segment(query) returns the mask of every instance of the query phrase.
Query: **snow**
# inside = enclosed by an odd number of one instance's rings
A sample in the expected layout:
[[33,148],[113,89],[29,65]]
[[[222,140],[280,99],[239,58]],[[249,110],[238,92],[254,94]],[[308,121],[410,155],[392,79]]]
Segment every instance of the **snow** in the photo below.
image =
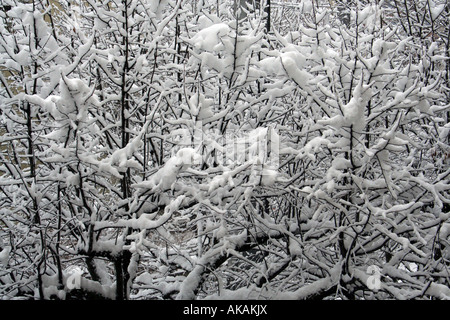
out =
[[225,23],[217,23],[219,24],[214,24],[199,31],[191,40],[195,48],[199,50],[211,51],[211,52],[223,50],[224,46],[222,42],[222,38],[230,32],[230,27]]
[[306,156],[312,160],[313,161],[315,161],[315,157],[314,153],[318,152],[321,146],[324,145],[326,146],[330,144],[329,140],[322,137],[315,137],[308,142],[301,151],[297,157],[301,157]]
[[294,239],[290,239],[289,244],[289,251],[292,256],[301,256],[303,252],[303,251],[299,243]]
[[198,264],[194,268],[189,274],[183,282],[180,289],[179,293],[177,297],[177,300],[186,300],[195,298],[195,291],[201,279],[201,276],[204,270],[203,266]]
[[446,241],[448,238],[450,234],[450,222],[446,222],[444,223],[443,223],[440,229],[439,234],[440,239],[443,239],[441,240]]
[[228,234],[228,229],[225,221],[222,219],[221,223],[219,227],[214,233],[214,238],[219,239],[223,238],[224,237]]
[[[154,215],[145,213],[140,215],[139,218],[124,219],[120,219],[116,222],[112,224],[108,222],[96,222],[95,227],[97,230],[102,228],[109,227],[117,226],[130,227],[136,229],[143,230],[152,229],[156,229],[165,224],[172,216],[174,212],[178,210],[181,206],[186,197],[185,195],[180,195],[175,199],[165,206],[163,214],[156,219],[154,219]],[[110,245],[118,241],[111,240],[110,243],[106,242],[100,242],[98,240],[95,244],[97,249],[100,251],[107,250],[111,251],[111,248],[117,248],[117,250],[120,250],[121,246],[116,244]],[[132,247],[133,251],[136,251],[138,244],[135,243]]]
[[11,247],[7,246],[0,251],[0,264],[3,264],[5,267],[7,264],[9,259],[9,255],[11,251]]
[[258,288],[254,285],[250,285],[248,288],[246,287],[239,288],[235,290],[223,289],[219,293],[210,295],[203,300],[256,300],[261,299],[261,295]]
[[[18,2],[0,22],[0,62],[2,69],[0,96],[1,111],[0,216],[0,298],[17,298],[19,292],[39,298],[68,298],[71,275],[77,276],[82,289],[115,299],[117,279],[114,262],[131,252],[131,260],[123,272],[130,276],[127,285],[135,299],[308,299],[324,293],[339,300],[353,279],[363,286],[369,284],[371,264],[380,265],[381,288],[368,294],[355,291],[357,298],[450,298],[444,265],[449,251],[443,250],[450,235],[449,213],[444,213],[449,191],[447,102],[442,84],[446,56],[440,38],[430,34],[425,43],[405,34],[395,17],[383,14],[387,3],[349,8],[350,23],[336,20],[342,12],[305,1],[298,4],[277,3],[292,19],[279,19],[269,34],[263,28],[265,16],[251,14],[239,25],[226,2],[208,3],[158,0],[128,2],[129,16],[124,15],[124,3],[107,5],[90,0],[87,6],[72,5],[73,13],[54,20],[58,28],[52,31],[46,2],[40,2],[36,11],[30,3]],[[422,26],[424,34],[447,22],[442,1],[418,1],[425,19]],[[355,250],[347,262],[338,250],[340,235],[344,235],[344,245]],[[88,267],[96,269],[99,280],[95,282],[81,259],[88,254],[94,257]],[[42,289],[38,288],[36,263],[42,261]],[[433,260],[433,280],[426,267],[441,249],[442,258]],[[53,253],[42,255],[42,238]],[[41,224],[30,223],[37,212]],[[57,243],[61,254],[59,263],[55,257]],[[128,104],[127,110],[122,110],[123,97]],[[387,259],[387,249],[392,249],[392,259]],[[33,160],[37,170],[29,170]]]
[[261,70],[262,70],[268,75],[273,75],[278,76],[282,74],[282,69],[281,62],[279,57],[265,57],[265,58],[257,62],[257,63]]
[[436,3],[434,1],[430,0],[429,3],[431,14],[433,20],[437,19],[442,12],[444,11],[445,7],[445,3],[443,3],[436,5]]
[[277,180],[278,175],[278,171],[273,169],[264,168],[262,171],[262,175],[261,184],[264,186],[272,186]]
[[[298,289],[293,292],[283,292],[275,295],[274,299],[281,300],[305,300],[319,293],[328,289],[333,285],[333,281],[332,277],[324,277],[313,282],[309,284],[302,286]],[[334,274],[331,275],[334,276]]]
[[435,283],[431,283],[429,287],[425,293],[435,297],[439,299],[446,300],[450,300],[450,289],[447,285]]
[[223,174],[219,175],[217,175],[210,181],[209,186],[208,193],[210,193],[217,188],[225,186],[228,182],[232,187],[233,185],[232,177],[234,172],[226,170]]
[[304,70],[303,67],[304,60],[300,53],[287,52],[280,55],[282,64],[283,67],[288,76],[294,80],[296,84],[300,86],[300,87],[304,87],[312,78],[311,74]]
[[354,89],[352,97],[348,104],[344,105],[342,110],[344,119],[345,126],[352,126],[354,131],[359,132],[363,131],[366,123],[365,116],[365,111],[368,99],[370,99],[371,93],[368,87],[364,86],[361,79],[358,85]]
[[[130,168],[142,169],[142,167],[137,161],[133,159],[128,159],[134,155],[134,154],[143,144],[141,135],[137,135],[130,143],[128,143],[125,147],[121,149],[116,150],[112,155],[110,159],[110,164],[118,167],[120,171],[124,171],[126,168]],[[107,161],[102,161],[104,165]]]
[[196,116],[197,120],[200,121],[209,118],[213,116],[212,107],[214,105],[214,101],[215,100],[206,98],[205,95],[201,94],[194,94],[189,100],[189,106],[191,115]]
[[362,10],[358,12],[358,22],[360,23],[368,19],[368,17],[372,14],[373,6],[368,5]]
[[192,148],[182,148],[172,157],[155,173],[147,180],[139,183],[134,184],[133,187],[137,188],[141,188],[150,189],[153,191],[159,190],[163,191],[171,188],[173,184],[177,179],[178,174],[186,170],[193,165],[199,163],[201,160],[201,156]]

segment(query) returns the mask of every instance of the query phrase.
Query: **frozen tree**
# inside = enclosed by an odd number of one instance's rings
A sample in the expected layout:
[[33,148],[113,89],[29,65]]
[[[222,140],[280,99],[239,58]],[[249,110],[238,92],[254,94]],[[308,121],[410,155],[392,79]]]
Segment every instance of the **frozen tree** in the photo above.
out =
[[51,173],[54,169],[53,165],[43,159],[49,146],[41,137],[52,133],[48,110],[41,108],[25,97],[47,98],[54,90],[61,73],[69,74],[75,70],[69,63],[69,53],[67,38],[58,34],[53,14],[57,8],[48,6],[36,1],[25,3],[18,1],[2,1],[0,51],[1,58],[2,108],[2,151],[1,155],[2,171],[1,231],[2,263],[3,267],[1,272],[2,296],[29,294],[43,297],[45,277],[48,272],[52,274],[62,273],[59,267],[60,253],[55,237],[59,239],[55,214],[55,193],[48,189]]
[[[442,78],[438,72],[429,75],[423,65],[429,59],[442,62],[442,56],[430,54],[417,56],[412,38],[400,37],[395,27],[386,28],[385,6],[367,3],[363,6],[351,6],[350,23],[331,18],[330,13],[313,5],[307,9],[314,14],[301,26],[301,36],[292,44],[292,34],[279,41],[292,50],[279,56],[279,62],[303,98],[303,107],[296,110],[295,118],[300,118],[292,131],[297,133],[289,153],[294,155],[298,180],[291,184],[293,198],[297,202],[295,230],[300,234],[297,238],[301,250],[299,254],[303,262],[315,266],[309,276],[302,267],[302,279],[306,285],[284,296],[292,298],[336,295],[351,298],[366,298],[367,271],[373,264],[381,269],[382,287],[375,297],[416,298],[427,294],[441,298],[448,295],[447,276],[434,278],[436,282],[423,279],[420,274],[432,264],[436,275],[448,267],[441,250],[448,247],[446,229],[448,218],[448,161],[434,158],[432,146],[449,147],[441,138],[446,136],[444,112],[449,105],[439,88]],[[284,212],[291,211],[293,200],[285,199]],[[410,282],[409,290],[404,290],[405,282]]]
[[448,118],[448,4],[443,1],[303,1],[287,5],[250,4],[238,14],[234,1],[140,1],[130,0],[67,2],[56,6],[47,1],[18,2],[2,0],[0,50],[1,72],[0,287],[1,298],[72,299],[393,299],[448,298],[449,173]]

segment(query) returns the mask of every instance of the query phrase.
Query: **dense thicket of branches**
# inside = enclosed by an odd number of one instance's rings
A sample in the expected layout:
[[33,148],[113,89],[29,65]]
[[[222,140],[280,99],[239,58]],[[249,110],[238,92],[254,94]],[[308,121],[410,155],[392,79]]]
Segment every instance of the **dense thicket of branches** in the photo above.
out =
[[[65,2],[1,0],[0,23],[0,145],[0,298],[9,299],[365,299],[449,299],[450,222],[449,167],[450,28],[450,3],[444,0],[396,1],[303,1],[279,4],[214,1],[156,0],[69,1]],[[75,272],[79,277],[75,287],[71,281]]]

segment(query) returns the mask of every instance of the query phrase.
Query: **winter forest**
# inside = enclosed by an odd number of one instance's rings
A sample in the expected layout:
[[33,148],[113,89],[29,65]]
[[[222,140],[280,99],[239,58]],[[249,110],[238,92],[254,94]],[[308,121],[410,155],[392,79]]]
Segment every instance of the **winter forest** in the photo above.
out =
[[450,4],[449,0],[107,0],[0,0],[0,299],[114,299],[118,300],[291,299],[363,300],[450,299]]

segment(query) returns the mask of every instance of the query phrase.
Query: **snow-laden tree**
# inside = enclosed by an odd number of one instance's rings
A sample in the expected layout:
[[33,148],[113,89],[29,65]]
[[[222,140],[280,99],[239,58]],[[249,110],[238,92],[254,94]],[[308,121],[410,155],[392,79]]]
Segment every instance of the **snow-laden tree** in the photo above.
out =
[[[299,272],[305,285],[282,297],[345,296],[351,298],[366,298],[367,281],[374,279],[366,273],[374,266],[380,269],[381,287],[375,297],[414,298],[429,295],[441,298],[449,294],[447,283],[448,251],[448,159],[443,155],[436,156],[433,148],[438,146],[448,150],[445,112],[448,108],[448,103],[439,86],[444,80],[440,72],[428,73],[424,65],[430,61],[442,62],[442,56],[429,51],[419,56],[412,38],[401,37],[395,26],[387,29],[385,20],[389,20],[384,6],[368,3],[350,8],[350,23],[334,18],[328,10],[312,6],[308,8],[312,14],[300,27],[301,34],[294,41],[291,33],[284,38],[277,37],[284,46],[277,60],[296,87],[297,95],[303,98],[292,118],[298,118],[288,154],[295,155],[296,181],[289,184],[290,193],[280,210],[290,212],[294,198],[297,203],[295,212],[298,222],[293,226],[299,235],[289,241],[297,240],[299,247],[297,254],[305,266],[291,272]],[[423,278],[424,270],[430,271],[435,278]]]
[[[410,5],[378,1],[303,1],[298,5],[271,7],[272,24],[264,7],[249,5],[244,16],[231,1],[148,1],[120,0],[105,2],[90,0],[56,7],[46,2],[18,3],[3,1],[0,50],[2,65],[1,107],[2,117],[0,291],[3,298],[203,299],[420,298],[445,298],[450,296],[448,285],[448,173],[448,39],[434,41],[402,27],[404,13],[411,15]],[[441,19],[449,6],[427,1],[429,18],[422,18],[423,29],[441,33],[449,28]]]
[[[157,106],[155,95],[160,103],[170,90],[164,66],[170,57],[166,52],[173,43],[173,38],[163,34],[176,15],[181,3],[140,3],[127,1],[104,4],[94,1],[74,4],[61,8],[39,2],[23,3],[5,3],[3,13],[4,29],[2,47],[4,71],[2,81],[6,89],[2,109],[6,131],[2,138],[12,146],[2,153],[4,196],[3,214],[6,228],[4,239],[10,241],[3,252],[8,266],[16,261],[28,273],[22,282],[16,281],[14,272],[5,271],[5,295],[16,293],[15,289],[25,290],[37,288],[35,296],[41,298],[66,298],[64,287],[72,269],[77,267],[87,271],[80,286],[66,297],[85,296],[87,291],[108,298],[128,298],[133,273],[132,254],[126,247],[132,228],[125,226],[103,232],[94,228],[97,221],[131,217],[137,209],[133,207],[131,184],[140,181],[148,175],[149,166],[164,161],[167,152],[157,140],[161,138],[158,130],[147,140],[151,123],[163,128],[161,113],[151,112],[150,106]],[[31,261],[24,262],[18,242],[31,246],[34,251],[22,253]],[[156,199],[148,210],[159,210],[162,205]],[[17,220],[27,213],[30,221]],[[22,234],[13,232],[24,224]],[[112,271],[114,280],[109,279],[108,271]],[[51,16],[57,10],[58,21]],[[23,110],[17,107],[18,103],[25,104]],[[14,120],[21,126],[13,126]],[[137,205],[145,205],[145,199]],[[33,238],[27,235],[33,230]],[[16,144],[23,148],[16,150]]]

